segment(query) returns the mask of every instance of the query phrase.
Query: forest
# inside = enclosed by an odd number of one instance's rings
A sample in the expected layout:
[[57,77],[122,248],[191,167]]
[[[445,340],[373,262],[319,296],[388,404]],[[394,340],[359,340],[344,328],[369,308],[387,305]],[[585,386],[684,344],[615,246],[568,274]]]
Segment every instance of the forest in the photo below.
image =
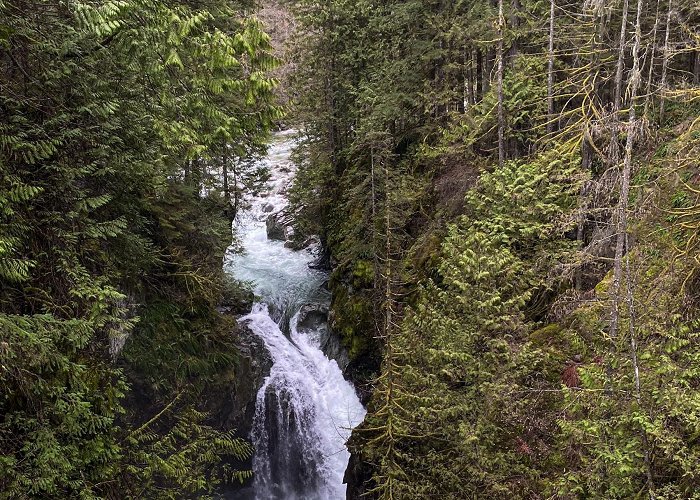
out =
[[[347,499],[700,499],[700,4],[695,0],[7,0],[0,0],[0,499],[82,499],[241,498],[257,474],[247,409],[226,417],[260,389],[254,367],[266,363],[248,340],[250,329],[241,319],[255,300],[251,284],[227,272],[222,261],[240,239],[236,223],[272,176],[262,164],[276,129],[297,129],[294,180],[288,190],[289,246],[298,250],[317,237],[320,250],[313,267],[328,273],[328,326],[348,357],[344,372],[368,412],[347,443],[350,456],[345,476]],[[276,494],[274,499],[330,498]]]

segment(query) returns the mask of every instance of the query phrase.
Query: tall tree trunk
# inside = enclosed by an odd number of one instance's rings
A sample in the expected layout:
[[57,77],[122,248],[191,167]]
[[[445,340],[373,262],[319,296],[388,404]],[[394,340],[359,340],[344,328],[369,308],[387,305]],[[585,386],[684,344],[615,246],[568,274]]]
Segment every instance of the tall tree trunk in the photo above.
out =
[[618,113],[622,106],[622,91],[623,83],[624,61],[626,46],[626,31],[628,19],[629,0],[623,0],[623,6],[619,40],[618,57],[616,73],[614,84],[614,112]]
[[464,87],[463,96],[463,111],[466,112],[473,103],[472,69],[473,65],[472,51],[465,46],[463,53],[464,63],[464,68],[463,83]]
[[[379,285],[380,267],[377,246],[378,237],[377,230],[377,215],[376,204],[375,161],[374,148],[371,148],[370,154],[371,166],[371,202],[372,224],[372,238],[373,258],[374,274],[373,287],[376,292],[380,289]],[[377,304],[374,300],[375,312],[377,314],[376,308]]]
[[519,52],[519,47],[517,33],[517,29],[519,25],[519,20],[518,15],[521,9],[520,0],[511,0],[510,25],[510,29],[513,34],[513,39],[509,51],[509,63],[513,68],[515,58]]
[[667,78],[668,64],[670,56],[670,31],[673,0],[669,0],[668,5],[668,9],[666,18],[665,35],[661,80],[660,85],[660,93],[659,118],[659,124],[663,124],[665,108],[665,95]]
[[647,79],[647,82],[643,116],[647,119],[650,105],[652,98],[652,84],[654,64],[657,34],[660,17],[659,18],[661,0],[657,0],[657,5],[654,25],[652,30],[651,41],[650,40],[651,49],[649,61],[649,67]]
[[504,27],[503,4],[503,0],[498,0],[498,34],[497,57],[497,82],[498,102],[497,106],[498,114],[498,151],[499,165],[503,166],[506,154],[505,147],[505,121],[503,101],[504,99],[503,91],[504,55]]
[[547,131],[550,134],[554,132],[554,97],[553,93],[554,73],[554,36],[555,28],[554,24],[555,18],[555,0],[550,0],[549,36],[548,47],[548,65],[547,88],[547,102],[548,106]]
[[233,193],[233,217],[235,218],[237,214],[239,209],[240,197],[240,191],[238,185],[238,171],[236,162],[232,162],[231,167],[232,167],[233,181],[231,186]]
[[[591,56],[590,64],[589,79],[592,83],[588,97],[591,106],[596,106],[601,99],[599,99],[600,85],[600,78],[598,78],[599,58],[601,42],[606,28],[605,18],[600,8],[594,8],[591,12],[593,23],[593,35],[591,39],[591,46],[590,50]],[[588,117],[586,117],[584,127],[582,142],[582,165],[585,170],[591,170],[594,156],[593,138],[591,132],[591,128]],[[588,116],[592,114],[588,112]]]
[[[616,242],[613,280],[611,292],[613,300],[610,335],[614,343],[618,337],[619,325],[620,294],[622,271],[622,261],[626,249],[628,252],[627,215],[629,200],[632,154],[635,138],[638,128],[635,108],[639,84],[641,80],[641,71],[639,65],[639,52],[641,44],[641,23],[643,0],[638,0],[632,54],[633,65],[630,80],[630,108],[627,126],[627,134],[623,166],[620,197],[618,205]],[[630,333],[634,371],[635,386],[638,402],[641,406],[641,387],[640,383],[636,341],[633,321],[630,325]],[[642,429],[643,450],[648,480],[649,498],[654,500],[654,486],[650,458],[650,451],[646,431]],[[629,261],[627,261],[627,300],[630,311],[631,318],[633,318],[633,297],[630,280]]]
[[[625,277],[627,285],[627,303],[629,314],[630,355],[634,374],[635,388],[635,399],[640,410],[643,406],[641,387],[640,367],[638,356],[638,346],[636,332],[636,313],[635,309],[632,279],[632,274],[630,268],[630,261],[628,257],[626,261],[626,268]],[[651,458],[651,448],[647,432],[642,427],[641,432],[641,437],[647,478],[649,499],[655,500],[655,494],[654,479]],[[628,246],[628,237],[626,233],[625,246]]]
[[484,60],[483,51],[480,49],[476,49],[476,72],[475,76],[476,94],[476,99],[481,100],[485,94],[484,89]]
[[493,69],[494,51],[490,47],[485,50],[484,64],[482,84],[483,91],[484,95],[489,92],[491,85],[491,74]]
[[222,160],[223,182],[224,199],[226,200],[227,210],[230,208],[230,203],[231,199],[229,187],[228,176],[228,148],[227,144],[224,144],[223,151]]
[[638,64],[638,42],[636,34],[633,49],[633,60],[631,94],[631,103],[627,128],[627,134],[621,181],[620,196],[617,209],[616,240],[612,289],[612,297],[613,301],[611,319],[610,335],[615,341],[619,330],[619,323],[620,287],[622,272],[622,260],[625,253],[625,246],[627,226],[627,214],[629,202],[632,151],[636,132],[636,114],[634,106],[638,84],[638,75],[639,71]]
[[185,160],[184,165],[184,183],[185,185],[189,185],[191,178],[192,160]]

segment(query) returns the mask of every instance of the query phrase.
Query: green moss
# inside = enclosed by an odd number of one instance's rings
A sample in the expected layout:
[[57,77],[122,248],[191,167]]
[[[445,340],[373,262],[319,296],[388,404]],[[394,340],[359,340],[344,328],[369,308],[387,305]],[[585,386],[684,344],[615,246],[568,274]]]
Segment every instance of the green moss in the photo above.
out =
[[353,293],[350,288],[335,279],[332,284],[333,300],[331,307],[332,311],[332,328],[340,335],[342,343],[348,351],[350,359],[355,360],[367,354],[371,344],[369,335],[372,330],[372,320],[373,308],[370,299],[361,293]]
[[353,277],[353,285],[357,287],[367,287],[372,285],[374,280],[374,266],[373,262],[365,260],[358,260],[355,264],[352,271]]
[[601,298],[607,297],[609,293],[609,288],[612,282],[613,273],[612,269],[595,287],[595,291],[596,297]]
[[366,352],[368,345],[366,338],[356,335],[351,338],[351,345],[348,353],[350,360],[357,359],[361,355]]
[[529,339],[533,344],[537,345],[542,346],[546,345],[555,340],[558,335],[562,332],[562,327],[558,324],[554,323],[534,331],[529,334]]

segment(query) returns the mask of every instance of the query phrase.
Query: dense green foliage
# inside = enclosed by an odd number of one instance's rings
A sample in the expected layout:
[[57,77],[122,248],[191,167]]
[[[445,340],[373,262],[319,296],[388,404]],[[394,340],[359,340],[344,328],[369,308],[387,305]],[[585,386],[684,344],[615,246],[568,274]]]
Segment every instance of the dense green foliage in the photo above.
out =
[[293,196],[300,231],[320,231],[333,258],[333,319],[361,376],[375,368],[367,422],[353,435],[352,495],[386,498],[696,498],[700,489],[698,334],[697,173],[700,54],[697,29],[700,13],[695,2],[481,2],[307,0],[293,3],[302,29],[292,48],[303,61],[296,72],[297,107],[308,136],[299,153],[300,172]]
[[234,363],[233,325],[215,310],[227,288],[221,270],[221,255],[230,238],[229,205],[217,172],[224,162],[239,162],[258,152],[279,112],[272,103],[273,82],[266,74],[275,64],[267,37],[254,17],[244,15],[254,7],[249,2],[206,2],[140,0],[39,2],[0,0],[0,387],[0,498],[175,498],[188,493],[207,494],[220,480],[246,477],[222,464],[222,454],[241,460],[250,454],[249,446],[229,432],[211,428],[197,398],[219,370]]

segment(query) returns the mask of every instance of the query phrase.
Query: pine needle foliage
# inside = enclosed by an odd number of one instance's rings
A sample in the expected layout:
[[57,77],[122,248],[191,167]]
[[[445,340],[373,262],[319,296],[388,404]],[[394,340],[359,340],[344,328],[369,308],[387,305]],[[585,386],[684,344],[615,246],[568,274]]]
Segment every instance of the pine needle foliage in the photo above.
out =
[[[243,461],[251,450],[229,430],[214,429],[205,414],[200,398],[218,372],[230,370],[236,361],[230,324],[215,310],[225,289],[220,257],[231,236],[227,205],[216,170],[222,146],[234,150],[241,161],[263,148],[270,127],[282,114],[273,101],[274,80],[267,73],[276,65],[269,39],[251,12],[252,2],[207,2],[136,0],[32,2],[0,1],[0,360],[0,498],[170,498],[211,493],[219,481],[245,478],[247,474],[220,467],[223,456]],[[167,379],[181,359],[187,359],[186,369]],[[168,354],[157,352],[157,341],[172,347]],[[146,370],[154,356],[162,355],[151,371]]]

